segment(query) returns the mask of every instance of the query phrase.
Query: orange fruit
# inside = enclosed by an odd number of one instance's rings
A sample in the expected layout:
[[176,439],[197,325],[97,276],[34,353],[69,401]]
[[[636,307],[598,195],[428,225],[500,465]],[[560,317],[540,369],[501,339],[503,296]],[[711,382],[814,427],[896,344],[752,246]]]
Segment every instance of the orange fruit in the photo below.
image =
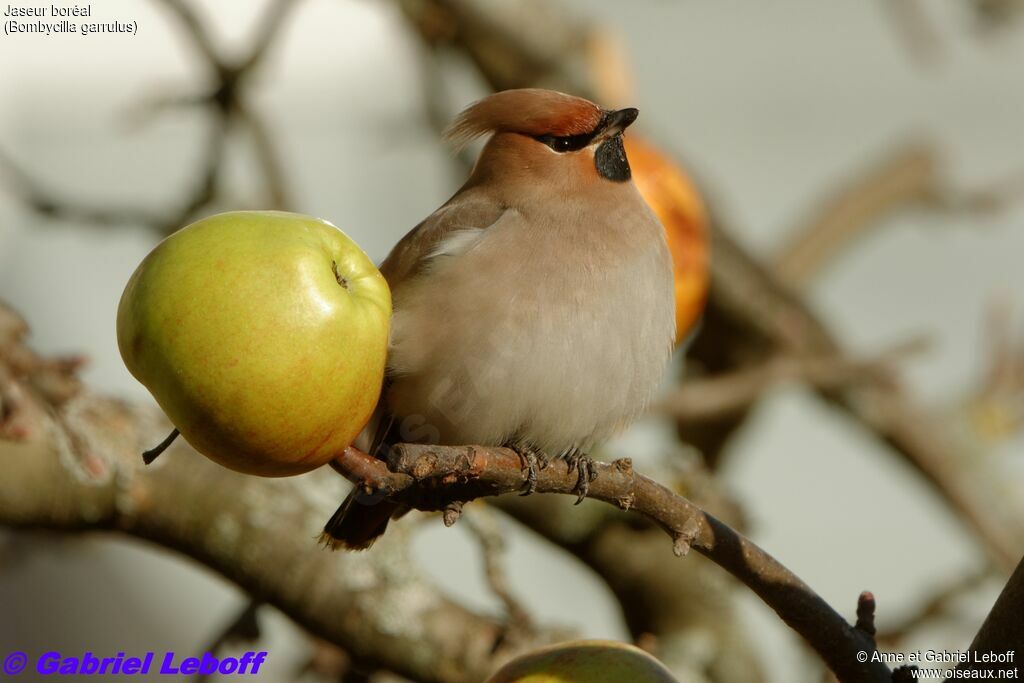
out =
[[708,218],[704,204],[692,180],[674,161],[650,143],[634,135],[625,137],[625,146],[632,172],[633,181],[642,195],[664,226],[669,249],[673,259],[676,315],[676,345],[687,339],[701,316],[707,295],[710,278],[710,254]]

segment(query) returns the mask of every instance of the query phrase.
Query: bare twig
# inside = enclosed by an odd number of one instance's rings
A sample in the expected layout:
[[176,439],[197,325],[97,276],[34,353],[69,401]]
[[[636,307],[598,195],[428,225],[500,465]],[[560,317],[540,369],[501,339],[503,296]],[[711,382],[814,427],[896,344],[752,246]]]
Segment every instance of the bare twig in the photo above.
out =
[[178,20],[185,30],[184,35],[191,43],[198,53],[208,62],[215,63],[220,57],[213,41],[202,22],[188,4],[182,0],[160,0],[159,3],[175,14]]
[[982,355],[984,366],[977,384],[964,399],[962,409],[966,411],[970,420],[972,431],[982,443],[992,444],[1015,434],[1024,426],[1024,338],[1019,338],[1012,325],[1013,320],[1008,303],[1004,301],[992,307],[988,317],[984,342],[988,347],[988,352]]
[[295,671],[295,681],[305,681],[310,676],[328,683],[371,683],[385,680],[389,683],[421,683],[420,681],[404,677],[400,678],[388,671],[383,678],[378,678],[377,674],[385,673],[357,661],[348,653],[334,644],[318,639],[314,639],[309,657]]
[[947,213],[989,214],[1024,198],[1024,175],[1018,172],[996,180],[983,187],[966,191],[953,190],[946,176],[934,143],[919,141],[904,145],[851,181],[847,181],[823,201],[805,222],[796,228],[775,259],[775,273],[785,283],[798,290],[804,288],[854,241],[881,227],[886,219],[899,209],[918,208]]
[[976,26],[985,33],[1000,29],[1004,30],[1016,23],[1024,13],[1024,2],[1020,0],[971,0],[967,3],[973,12]]
[[[415,568],[410,558],[407,531],[399,524],[368,554],[325,553],[318,549],[313,538],[344,490],[338,478],[325,471],[295,478],[271,479],[243,476],[215,465],[181,444],[172,455],[147,468],[140,462],[139,450],[164,436],[170,427],[154,407],[131,405],[82,391],[52,402],[30,369],[49,365],[22,343],[25,329],[19,318],[0,303],[0,395],[17,397],[17,410],[0,412],[0,460],[5,467],[0,482],[0,526],[70,532],[114,531],[183,552],[239,585],[254,600],[277,607],[313,635],[338,645],[366,668],[389,670],[424,683],[471,683],[481,680],[502,659],[554,635],[538,628],[516,645],[502,640],[506,627],[500,621],[477,615],[455,604]],[[394,479],[400,491],[412,478],[406,474],[389,475],[384,464],[362,455],[348,462],[357,473],[362,462],[384,488]],[[27,427],[13,436],[7,426],[15,418]]]
[[[843,681],[888,681],[890,673],[883,664],[857,662],[856,653],[873,650],[873,644],[816,595],[807,585],[755,544],[669,489],[635,472],[629,460],[618,460],[611,464],[595,463],[596,478],[591,484],[587,497],[632,510],[650,519],[668,534],[677,555],[685,555],[692,547],[728,571],[763,599],[792,628],[798,632]],[[422,510],[440,510],[451,500],[462,501],[520,491],[525,481],[521,457],[509,448],[456,447],[398,444],[388,454],[389,470],[409,477],[408,485],[390,497]],[[537,472],[537,492],[576,494],[576,477],[561,460]],[[349,447],[345,455],[346,462],[356,463],[351,472],[342,467],[335,468],[367,491],[378,490],[373,467],[358,462],[373,458]],[[393,486],[394,477],[384,476],[380,486]]]
[[518,638],[522,632],[528,632],[533,629],[534,621],[520,600],[515,596],[510,587],[504,564],[505,544],[504,535],[497,517],[487,506],[480,505],[473,508],[466,517],[467,526],[478,541],[481,549],[485,575],[488,586],[504,607],[509,623],[510,636]]
[[829,262],[855,238],[880,225],[880,220],[895,209],[922,203],[937,193],[937,172],[939,164],[933,147],[925,143],[912,143],[887,156],[882,162],[871,168],[860,178],[845,184],[826,199],[805,223],[794,230],[787,244],[782,247],[775,259],[775,271],[784,282],[797,289],[802,288]]
[[924,626],[948,614],[953,602],[995,575],[994,568],[989,564],[979,570],[958,577],[933,592],[915,612],[906,618],[887,626],[876,638],[877,642],[895,646]]
[[264,61],[271,50],[290,14],[301,0],[272,0],[260,19],[252,45],[246,58],[236,65],[236,69],[244,73],[250,73]]
[[[523,0],[482,4],[473,0],[396,0],[406,15],[425,39],[433,43],[441,42],[454,44],[468,52],[480,67],[480,72],[494,90],[521,87],[524,82],[535,85],[552,85],[566,80],[574,66],[582,66],[587,59],[583,53],[587,45],[587,25],[560,4],[541,0]],[[523,17],[530,17],[530,31],[524,31]]]
[[894,383],[894,366],[908,355],[919,352],[928,344],[926,339],[914,339],[866,360],[856,360],[841,356],[819,357],[804,355],[776,355],[761,363],[727,373],[704,377],[688,377],[653,406],[650,410],[668,414],[680,421],[699,422],[716,419],[748,408],[763,396],[767,390],[785,382],[798,382],[819,389],[855,388],[859,385],[875,383]]
[[[659,658],[682,681],[707,681],[715,683],[762,683],[768,679],[733,598],[742,585],[721,571],[718,566],[696,553],[687,559],[685,570],[679,572],[672,548],[659,528],[628,511],[588,501],[577,508],[569,498],[561,496],[503,496],[487,501],[558,547],[571,553],[603,579],[620,604],[623,617],[635,642]],[[737,505],[726,496],[714,477],[696,464],[682,472],[658,478],[736,529],[741,521]],[[674,466],[685,461],[675,454],[669,462]]]
[[[1021,605],[1024,605],[1024,559],[1022,559],[982,624],[969,649],[973,653],[1001,655],[1009,659],[990,659],[986,661],[980,657],[972,656],[970,661],[957,666],[958,671],[996,672],[998,678],[1019,678],[1021,665],[1019,657],[1024,651],[1024,629],[1021,624]],[[1000,670],[1014,673],[1008,676],[998,675]],[[966,677],[958,675],[957,681]]]
[[104,207],[58,195],[28,173],[6,152],[0,149],[0,170],[7,179],[7,187],[30,209],[45,217],[64,219],[102,226],[133,225],[162,225],[166,219],[159,213],[140,207]]
[[[219,653],[221,649],[235,643],[251,643],[259,639],[261,635],[261,631],[258,620],[258,612],[261,605],[255,601],[248,601],[241,611],[227,624],[220,631],[202,650],[215,654]],[[210,680],[211,674],[205,673],[197,673],[194,677],[194,683],[201,683]]]
[[927,5],[918,0],[882,0],[878,3],[888,16],[905,45],[910,55],[919,63],[929,65],[936,63],[944,53],[944,45],[927,10]]
[[[144,467],[138,459],[138,448],[167,428],[156,412],[112,402],[86,393],[71,401],[60,417],[75,415],[75,428],[82,444],[103,450],[92,453],[104,465],[87,472],[62,455],[47,440],[18,443],[0,440],[0,458],[4,463],[4,476],[0,478],[0,526],[72,532],[114,531],[182,552],[224,576],[260,601],[275,606],[310,633],[338,645],[372,669],[386,669],[425,683],[475,683],[517,649],[502,639],[506,627],[500,622],[471,612],[453,602],[416,569],[408,556],[409,540],[400,524],[368,554],[326,553],[313,540],[330,507],[344,491],[326,471],[301,478],[267,479],[237,475],[184,448],[156,466]],[[525,649],[538,641],[518,644]]]
[[263,171],[267,200],[264,204],[272,207],[283,208],[292,205],[288,190],[283,165],[276,150],[267,125],[262,116],[256,111],[247,107],[238,109],[237,119],[248,131],[257,160]]
[[166,211],[155,211],[144,207],[105,205],[66,196],[25,172],[9,155],[0,151],[0,169],[6,171],[11,187],[28,207],[43,216],[70,220],[99,227],[122,226],[145,226],[161,234],[170,233],[189,222],[203,209],[215,203],[220,194],[220,180],[229,136],[239,125],[248,131],[266,185],[268,201],[259,204],[273,208],[286,208],[289,201],[283,172],[266,126],[261,117],[246,104],[243,97],[244,83],[263,61],[284,24],[288,11],[297,4],[294,0],[272,0],[262,17],[252,47],[243,59],[233,62],[222,56],[209,32],[189,4],[181,0],[157,0],[178,20],[189,43],[205,63],[211,85],[201,93],[165,94],[153,99],[143,110],[151,113],[167,107],[198,106],[208,109],[210,122],[197,180],[179,201]]
[[876,634],[875,617],[876,602],[874,596],[871,592],[865,591],[860,594],[857,605],[857,617],[855,628],[874,640]]

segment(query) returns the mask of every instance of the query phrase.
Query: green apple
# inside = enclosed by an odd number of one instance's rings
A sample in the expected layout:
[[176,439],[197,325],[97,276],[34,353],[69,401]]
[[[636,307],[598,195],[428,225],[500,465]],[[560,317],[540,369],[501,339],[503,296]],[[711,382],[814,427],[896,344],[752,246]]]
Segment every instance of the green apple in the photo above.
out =
[[646,652],[632,645],[615,641],[586,640],[562,643],[525,654],[509,662],[488,679],[487,683],[678,683],[667,668]]
[[385,365],[392,302],[386,281],[358,245],[332,224],[308,216],[272,211],[241,211],[214,215],[192,224],[167,237],[143,261],[127,283],[117,314],[118,346],[127,368],[150,392],[187,441],[212,460],[237,471],[266,476],[285,476],[305,472],[328,462],[350,444],[368,420],[379,397]]

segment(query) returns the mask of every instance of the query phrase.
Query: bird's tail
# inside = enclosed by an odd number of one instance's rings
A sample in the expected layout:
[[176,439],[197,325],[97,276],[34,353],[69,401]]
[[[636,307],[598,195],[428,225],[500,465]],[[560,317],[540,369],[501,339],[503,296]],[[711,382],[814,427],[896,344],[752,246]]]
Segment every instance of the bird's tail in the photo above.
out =
[[321,542],[334,549],[361,550],[367,549],[384,533],[391,518],[401,516],[408,508],[403,505],[380,497],[370,496],[354,488],[326,524],[320,538]]
[[[409,510],[408,506],[388,500],[377,494],[367,494],[357,486],[352,490],[326,524],[320,538],[321,543],[333,549],[362,550],[368,549],[385,531],[390,520],[401,516]],[[395,438],[395,420],[385,409],[382,400],[370,421],[359,436],[355,444],[377,458],[387,452]]]

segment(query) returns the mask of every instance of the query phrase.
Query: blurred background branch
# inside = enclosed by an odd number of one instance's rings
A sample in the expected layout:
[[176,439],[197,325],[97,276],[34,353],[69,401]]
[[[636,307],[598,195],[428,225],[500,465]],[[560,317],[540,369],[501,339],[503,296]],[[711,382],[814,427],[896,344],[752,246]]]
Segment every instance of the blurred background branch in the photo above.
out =
[[244,90],[252,75],[263,62],[277,35],[287,23],[287,15],[297,3],[292,0],[273,0],[265,10],[249,53],[237,62],[222,57],[214,39],[190,5],[182,0],[154,0],[169,11],[182,29],[181,33],[204,63],[208,84],[198,92],[189,89],[182,93],[160,93],[139,104],[130,117],[137,122],[145,122],[170,109],[196,106],[208,112],[209,127],[206,133],[205,156],[192,187],[168,210],[154,211],[148,207],[95,205],[89,201],[68,197],[22,169],[21,165],[0,149],[0,169],[6,172],[10,186],[28,207],[45,217],[75,221],[103,228],[118,226],[145,226],[161,234],[169,234],[210,210],[225,199],[221,196],[220,179],[226,159],[228,139],[239,131],[248,135],[260,167],[265,189],[253,203],[264,208],[286,209],[289,205],[286,183],[272,138],[260,114],[245,101]]
[[[183,552],[244,588],[257,601],[276,606],[313,635],[341,646],[359,661],[427,683],[480,681],[499,661],[514,652],[505,640],[506,622],[460,608],[418,570],[410,559],[407,530],[396,529],[370,553],[332,553],[323,551],[314,540],[330,510],[345,493],[338,477],[325,469],[299,478],[269,479],[241,475],[213,464],[179,442],[155,466],[143,467],[138,453],[169,427],[159,411],[101,397],[80,389],[56,402],[52,393],[53,373],[70,381],[72,370],[42,359],[22,344],[25,329],[16,315],[0,304],[0,388],[5,399],[0,409],[5,429],[20,424],[18,440],[0,440],[4,477],[0,478],[0,524],[13,528],[68,532],[115,531]],[[554,638],[557,634],[517,622],[518,649]],[[250,605],[216,643],[235,637],[238,621],[251,625],[253,609]]]

